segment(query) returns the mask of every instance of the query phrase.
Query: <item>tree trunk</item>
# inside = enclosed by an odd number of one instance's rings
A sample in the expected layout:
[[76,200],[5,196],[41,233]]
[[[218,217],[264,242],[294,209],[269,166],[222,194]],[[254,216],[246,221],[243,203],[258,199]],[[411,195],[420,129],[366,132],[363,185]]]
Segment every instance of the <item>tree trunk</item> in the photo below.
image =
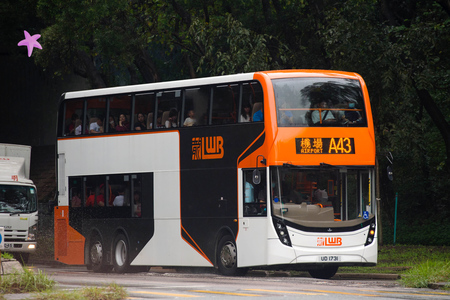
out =
[[159,82],[160,78],[157,72],[155,64],[153,62],[149,56],[145,51],[146,50],[142,50],[135,58],[134,62],[136,66],[141,74],[145,82],[148,83]]
[[444,116],[428,91],[423,89],[418,89],[414,82],[414,86],[416,90],[422,104],[428,113],[440,132],[444,140],[446,148],[447,159],[445,165],[447,172],[450,172],[450,126],[447,122]]
[[81,69],[79,68],[75,68],[73,72],[77,74],[88,79],[93,89],[94,88],[102,88],[106,87],[106,84],[101,75],[96,68],[90,56],[85,52],[81,50],[80,49],[77,53],[78,58],[83,66],[85,67]]

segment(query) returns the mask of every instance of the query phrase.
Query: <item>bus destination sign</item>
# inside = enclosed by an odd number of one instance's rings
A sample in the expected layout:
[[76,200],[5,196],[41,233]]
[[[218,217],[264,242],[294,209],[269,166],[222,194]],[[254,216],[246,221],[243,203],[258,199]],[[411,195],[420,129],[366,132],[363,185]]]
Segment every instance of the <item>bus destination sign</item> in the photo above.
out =
[[299,154],[355,154],[354,138],[346,138],[341,137],[341,138],[295,138],[296,146],[296,153]]

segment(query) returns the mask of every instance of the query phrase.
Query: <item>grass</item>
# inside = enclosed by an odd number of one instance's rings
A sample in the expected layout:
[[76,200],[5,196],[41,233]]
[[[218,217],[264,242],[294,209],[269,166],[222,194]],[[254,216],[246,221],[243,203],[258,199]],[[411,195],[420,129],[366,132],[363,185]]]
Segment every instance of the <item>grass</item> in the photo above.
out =
[[19,274],[13,274],[6,276],[1,276],[0,289],[0,294],[30,293],[36,292],[40,292],[51,289],[55,286],[55,281],[51,280],[44,274],[40,270],[37,274],[32,271],[28,270],[24,268],[24,272]]
[[[400,282],[407,287],[428,287],[431,283],[450,282],[450,247],[444,246],[434,246],[389,245],[385,246],[379,246],[378,266],[370,267],[341,267],[338,272],[345,273],[373,273],[400,274],[401,278]],[[445,287],[450,290],[450,284]]]
[[34,299],[41,300],[116,300],[127,299],[128,295],[125,289],[115,284],[110,284],[109,286],[103,287],[86,287],[78,291],[49,291],[38,294]]
[[59,291],[55,289],[55,281],[50,279],[40,271],[37,274],[30,270],[24,268],[24,272],[19,274],[13,274],[1,277],[0,286],[0,300],[5,299],[4,294],[33,293],[37,293],[32,299],[47,300],[117,300],[126,299],[128,295],[124,288],[114,284],[104,287],[86,287],[80,290],[68,291]]

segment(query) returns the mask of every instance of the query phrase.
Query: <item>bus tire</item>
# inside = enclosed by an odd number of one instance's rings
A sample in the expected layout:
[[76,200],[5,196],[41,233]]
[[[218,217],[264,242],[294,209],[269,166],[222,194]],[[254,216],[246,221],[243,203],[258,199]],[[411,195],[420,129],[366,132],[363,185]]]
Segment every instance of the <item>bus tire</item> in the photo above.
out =
[[107,265],[106,264],[105,249],[103,243],[99,237],[95,236],[92,240],[89,251],[89,263],[91,267],[94,272],[107,272],[111,270],[111,266]]
[[312,269],[308,270],[309,274],[314,278],[321,279],[329,279],[335,275],[338,269],[338,266],[327,266],[321,269]]
[[129,247],[128,242],[126,238],[123,234],[118,234],[114,240],[113,249],[113,261],[114,269],[116,273],[123,273],[128,271],[130,267],[129,251]]
[[217,262],[219,273],[226,276],[230,276],[243,275],[247,272],[247,268],[237,268],[237,250],[235,242],[230,235],[224,235],[220,240],[218,244],[217,258]]

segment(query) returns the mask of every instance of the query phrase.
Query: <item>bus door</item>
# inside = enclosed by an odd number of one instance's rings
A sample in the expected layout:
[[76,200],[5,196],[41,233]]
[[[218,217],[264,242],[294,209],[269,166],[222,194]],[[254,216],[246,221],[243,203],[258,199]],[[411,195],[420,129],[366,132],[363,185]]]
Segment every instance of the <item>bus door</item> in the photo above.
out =
[[257,169],[243,169],[240,173],[240,179],[242,183],[239,193],[240,205],[242,208],[239,212],[239,217],[240,221],[239,232],[237,239],[238,263],[238,267],[242,267],[256,265],[263,265],[267,263],[267,234],[268,230],[267,207],[267,196],[268,177],[266,168],[259,168]]

